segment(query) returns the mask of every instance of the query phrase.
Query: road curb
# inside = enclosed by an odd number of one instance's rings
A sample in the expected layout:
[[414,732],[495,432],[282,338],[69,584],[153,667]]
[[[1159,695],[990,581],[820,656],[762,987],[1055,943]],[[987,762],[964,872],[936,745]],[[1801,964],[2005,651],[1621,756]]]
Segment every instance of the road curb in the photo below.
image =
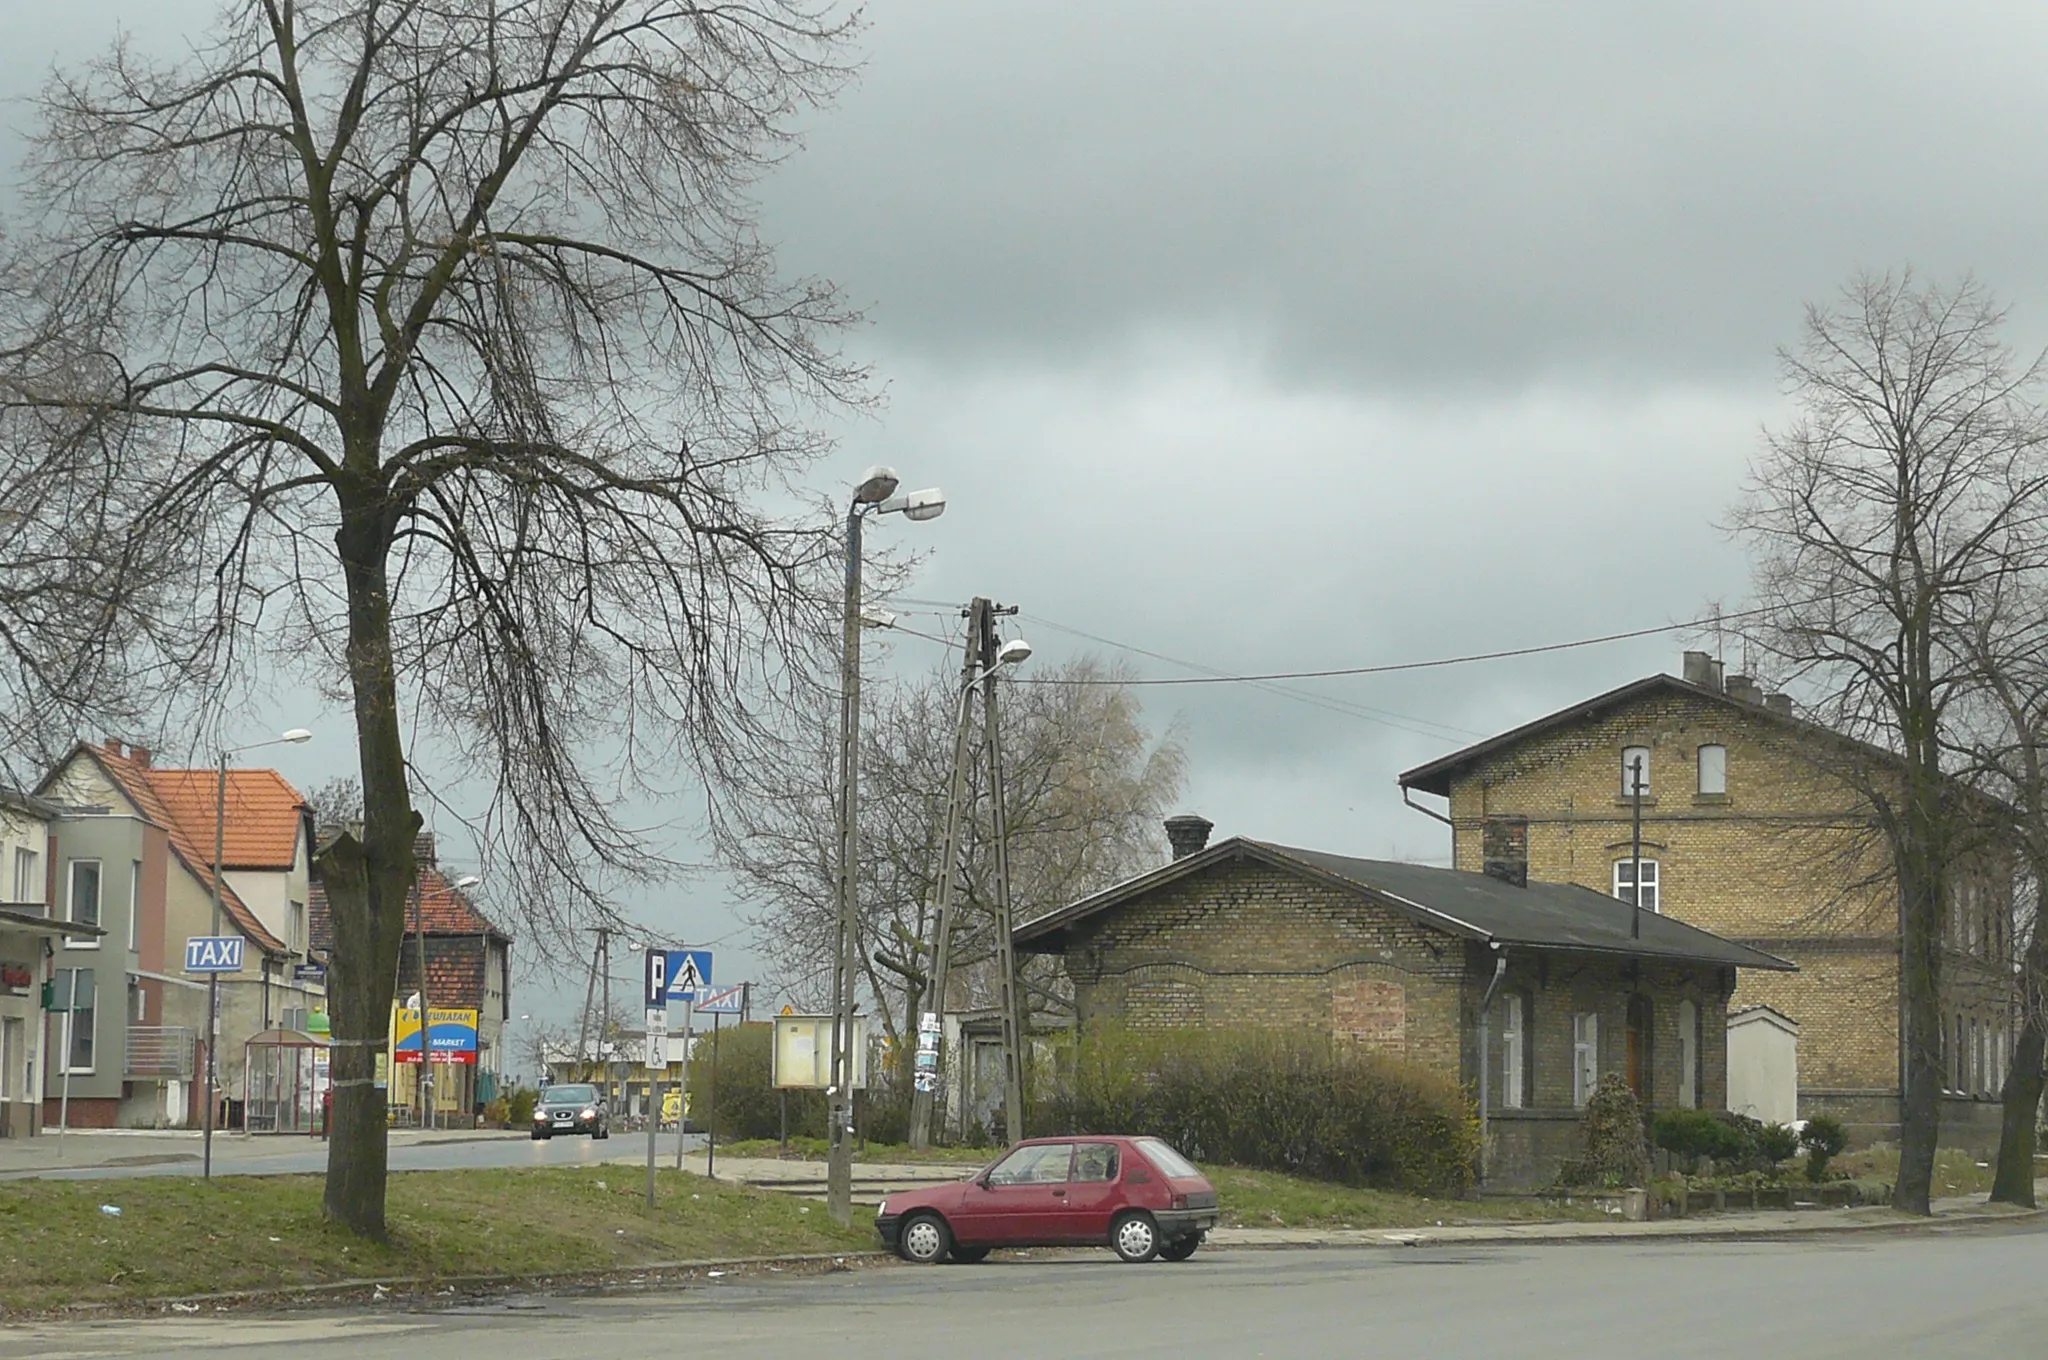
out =
[[1560,1232],[1441,1236],[1428,1229],[1373,1231],[1372,1237],[1328,1238],[1301,1241],[1241,1242],[1210,1240],[1205,1251],[1267,1251],[1361,1249],[1445,1248],[1514,1245],[1637,1245],[1649,1242],[1692,1243],[1754,1241],[1827,1235],[1874,1233],[1913,1234],[1937,1230],[2039,1222],[2048,1217],[2048,1206],[2008,1213],[1981,1213],[1896,1221],[1790,1224],[1773,1227],[1738,1225],[1717,1229],[1703,1225],[1697,1229],[1643,1232],[1580,1233]]
[[130,1302],[76,1304],[37,1313],[10,1314],[9,1323],[33,1318],[58,1319],[165,1314],[180,1311],[180,1305],[194,1309],[271,1304],[285,1305],[331,1302],[355,1296],[381,1302],[402,1301],[407,1305],[529,1290],[555,1292],[570,1290],[660,1286],[674,1277],[693,1279],[709,1271],[757,1271],[780,1267],[848,1266],[895,1260],[893,1254],[879,1249],[858,1249],[839,1252],[694,1259],[588,1271],[424,1277],[367,1277],[349,1280],[135,1300]]

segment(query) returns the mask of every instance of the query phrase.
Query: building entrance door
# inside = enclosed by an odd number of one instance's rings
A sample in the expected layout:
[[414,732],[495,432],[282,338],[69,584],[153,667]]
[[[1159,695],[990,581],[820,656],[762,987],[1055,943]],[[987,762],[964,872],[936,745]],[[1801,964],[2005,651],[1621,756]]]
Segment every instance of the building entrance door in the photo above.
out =
[[1648,997],[1638,993],[1630,998],[1628,1010],[1626,1057],[1626,1077],[1630,1087],[1640,1103],[1647,1109],[1651,1102],[1652,1008]]

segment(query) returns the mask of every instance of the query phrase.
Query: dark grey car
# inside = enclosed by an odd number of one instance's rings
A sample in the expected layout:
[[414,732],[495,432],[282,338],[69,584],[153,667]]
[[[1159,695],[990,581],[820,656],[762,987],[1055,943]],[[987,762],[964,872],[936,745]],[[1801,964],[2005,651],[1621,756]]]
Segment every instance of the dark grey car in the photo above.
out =
[[544,1088],[535,1105],[531,1137],[535,1140],[547,1139],[557,1134],[584,1134],[596,1139],[609,1138],[609,1111],[603,1097],[595,1087],[587,1084],[557,1084]]

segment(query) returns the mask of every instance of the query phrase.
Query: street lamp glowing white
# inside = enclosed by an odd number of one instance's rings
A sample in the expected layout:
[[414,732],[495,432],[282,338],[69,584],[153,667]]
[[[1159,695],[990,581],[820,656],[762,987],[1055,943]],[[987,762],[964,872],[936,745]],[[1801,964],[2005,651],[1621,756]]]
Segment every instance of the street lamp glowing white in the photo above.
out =
[[[944,867],[958,864],[961,808],[965,795],[968,736],[968,705],[977,688],[1005,668],[1021,664],[1032,655],[1032,646],[1022,638],[1013,638],[998,645],[993,664],[964,675],[959,693],[951,783],[939,863]],[[946,870],[939,874],[936,937],[930,990],[933,1011],[941,1017],[933,1054],[933,1080],[943,1071],[944,1049],[943,1011],[948,982],[956,874]],[[918,1086],[914,1088],[908,1135],[913,1149],[929,1148],[936,1092]],[[1018,1111],[1006,1110],[1009,1136],[1014,1140]]]
[[842,1227],[851,1223],[851,1075],[858,960],[857,910],[858,776],[856,765],[859,724],[860,640],[863,625],[860,578],[863,519],[869,514],[901,514],[910,521],[929,521],[944,513],[947,498],[937,487],[899,495],[900,480],[894,469],[879,465],[869,468],[854,489],[847,514],[841,670],[842,694],[838,831],[839,853],[836,895],[838,937],[834,968],[829,1118],[828,1213]]
[[[234,754],[281,744],[304,744],[314,735],[306,728],[293,728],[275,738],[235,747],[223,747],[218,755],[216,790],[216,831],[212,864],[211,902],[213,936],[221,935],[223,914],[222,867],[224,852],[225,793],[229,757]],[[219,973],[209,973],[205,1108],[203,1131],[203,1179],[210,1179],[212,1140],[218,1096]]]

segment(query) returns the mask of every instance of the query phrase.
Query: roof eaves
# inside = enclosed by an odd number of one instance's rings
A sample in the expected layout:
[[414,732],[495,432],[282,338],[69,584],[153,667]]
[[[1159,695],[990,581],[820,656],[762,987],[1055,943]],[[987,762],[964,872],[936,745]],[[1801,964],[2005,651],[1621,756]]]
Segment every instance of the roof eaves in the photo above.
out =
[[1406,909],[1442,924],[1453,932],[1481,942],[1493,940],[1495,936],[1487,930],[1441,910],[1418,902],[1385,888],[1305,862],[1268,843],[1248,842],[1264,849],[1275,863],[1331,885],[1385,899]]

